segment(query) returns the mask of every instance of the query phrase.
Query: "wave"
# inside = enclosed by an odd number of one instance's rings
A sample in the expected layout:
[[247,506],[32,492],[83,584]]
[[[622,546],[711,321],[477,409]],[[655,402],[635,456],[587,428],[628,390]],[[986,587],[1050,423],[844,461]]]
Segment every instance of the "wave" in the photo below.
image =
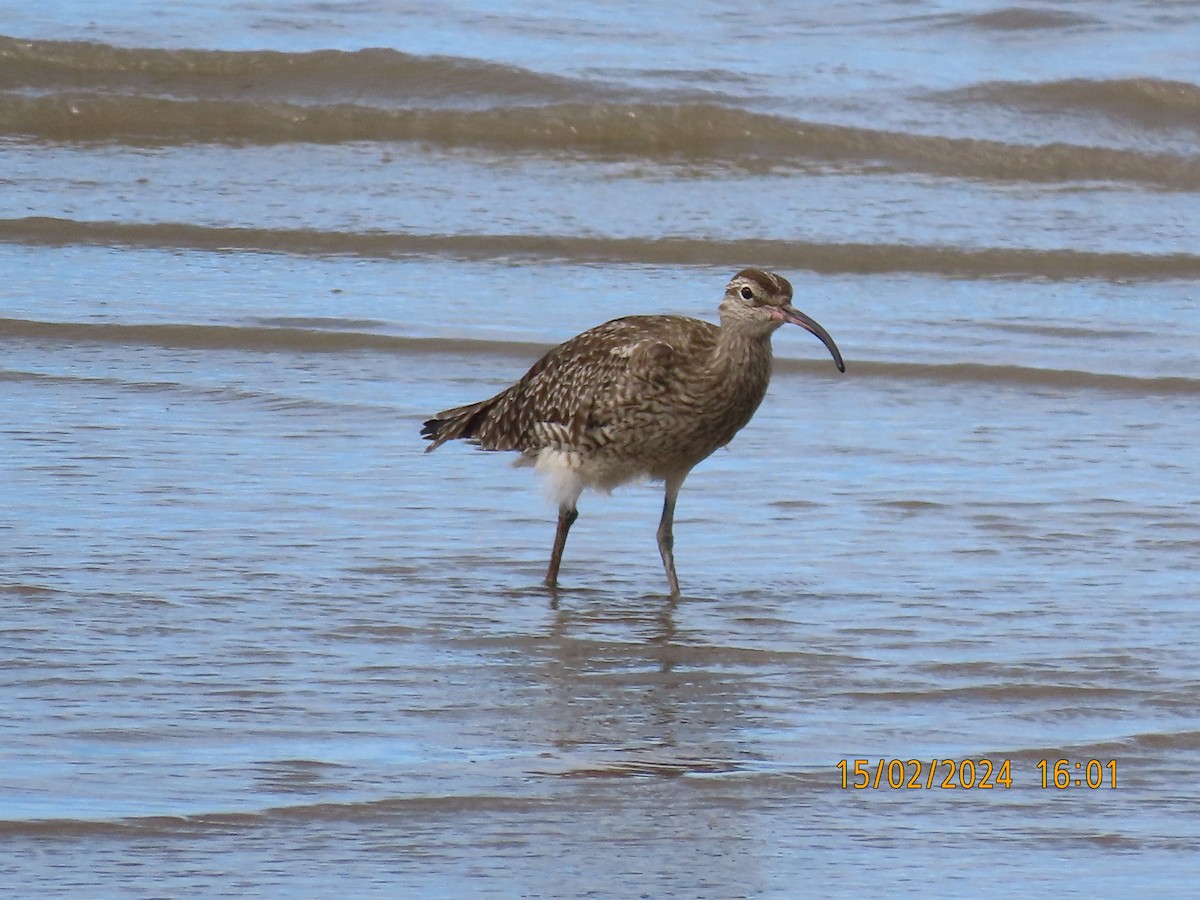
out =
[[937,98],[953,102],[984,103],[1041,112],[1102,116],[1142,128],[1165,129],[1200,129],[1200,86],[1187,82],[1149,78],[1105,79],[1071,79],[1048,82],[988,82],[960,90],[938,94]]
[[[914,380],[969,384],[998,384],[1027,387],[1039,387],[1063,391],[1095,391],[1152,396],[1200,395],[1200,379],[1178,376],[1139,376],[1071,370],[1048,369],[1010,365],[967,363],[937,364],[865,361],[854,364],[855,375],[892,380]],[[781,360],[779,368],[783,369],[800,361]]]
[[481,147],[516,153],[632,157],[751,168],[829,166],[1013,182],[1123,181],[1173,190],[1200,190],[1200,157],[1066,144],[1034,145],[920,134],[809,121],[740,108],[738,99],[705,91],[650,93],[612,84],[559,77],[477,60],[414,56],[390,50],[283,52],[134,49],[73,42],[21,41],[0,36],[0,137],[155,146],[196,143],[373,142],[422,142],[453,147]]
[[1098,25],[1102,20],[1072,11],[1042,7],[1011,6],[980,13],[959,13],[940,16],[938,20],[943,26],[1002,32],[1056,30]]
[[[355,800],[318,800],[281,805],[252,806],[242,803],[231,809],[104,818],[62,817],[0,818],[0,839],[109,839],[139,841],[158,838],[187,839],[252,833],[261,829],[331,823],[409,823],[434,816],[495,814],[526,815],[544,806],[543,798],[499,793],[446,793],[372,797]],[[539,758],[522,767],[526,777],[541,779],[627,778],[732,777],[740,781],[786,779],[786,788],[824,794],[837,782],[833,765],[803,765],[759,759],[679,758],[646,755],[629,759],[569,754],[565,757]],[[1036,784],[1036,764],[1044,759],[1117,760],[1118,780],[1134,769],[1168,777],[1178,774],[1174,767],[1164,768],[1167,754],[1195,753],[1200,747],[1200,732],[1185,730],[1173,732],[1141,732],[1109,739],[1045,746],[1023,744],[978,752],[979,757],[1012,759],[1014,775],[1019,768],[1029,774],[1027,784]],[[1085,688],[999,683],[981,685],[951,692],[956,697],[988,702],[1016,695],[1071,702],[1111,698],[1124,699],[1129,692],[1110,688]],[[865,697],[937,702],[948,692],[932,690],[915,692],[870,693]]]
[[[463,352],[463,340],[436,338],[413,338],[360,331],[340,330],[327,326],[318,328],[187,324],[133,324],[52,322],[0,318],[0,340],[27,340],[74,344],[102,343],[175,349],[224,350],[257,352],[338,353],[366,351],[401,353],[438,353]],[[474,353],[525,354],[521,351],[534,352],[531,345],[497,341],[470,341]],[[17,372],[0,372],[0,380],[18,380],[24,377],[41,377]]]
[[117,837],[142,838],[160,836],[200,836],[212,833],[223,835],[283,823],[292,825],[323,822],[407,819],[445,812],[505,811],[510,812],[526,812],[540,805],[540,800],[498,795],[451,794],[435,796],[394,797],[345,802],[323,802],[261,808],[256,810],[169,815],[136,816],[108,819],[63,818],[29,819],[0,819],[0,837],[74,838],[79,837]]
[[188,49],[124,48],[99,43],[17,39],[0,35],[0,90],[24,89],[45,92],[69,90],[202,98],[267,98],[317,102],[354,98],[398,102],[458,98],[525,99],[547,102],[589,98],[606,92],[602,85],[479,60],[440,56],[418,56],[380,47],[354,51],[322,50],[299,53],[272,51],[227,51]]
[[[529,342],[456,338],[426,338],[338,329],[328,323],[317,329],[253,325],[139,324],[55,322],[0,318],[0,341],[20,340],[68,344],[109,344],[177,349],[255,352],[324,353],[377,352],[397,354],[450,354],[477,356],[507,356],[533,361],[550,349],[550,345]],[[1154,396],[1200,396],[1200,379],[1178,376],[1153,377],[980,363],[919,363],[872,360],[851,361],[848,366],[854,377],[899,381],[913,380],[974,385],[1012,385],[1070,391],[1096,391]],[[830,376],[826,360],[779,358],[775,364],[777,371]],[[64,376],[0,370],[0,381],[87,380]]]
[[1200,157],[1066,144],[1024,145],[992,140],[923,135],[797,120],[705,103],[666,104],[601,102],[498,107],[470,110],[426,107],[393,109],[347,104],[316,106],[279,101],[188,99],[84,93],[26,94],[0,93],[0,134],[60,141],[113,142],[152,146],[194,143],[271,143],[418,142],[448,146],[493,148],[507,152],[575,154],[733,165],[755,169],[820,164],[996,181],[1036,182],[1121,181],[1187,191],[1200,190]]
[[1039,278],[1052,280],[1099,279],[1179,279],[1200,277],[1200,254],[1153,254],[1012,248],[972,248],[894,244],[836,243],[750,239],[721,241],[698,238],[619,238],[515,234],[438,234],[395,232],[332,232],[315,230],[214,227],[184,223],[136,223],[74,220],[48,217],[29,217],[0,220],[0,241],[35,246],[90,245],[179,250],[264,252],[302,255],[347,256],[388,259],[412,256],[440,256],[468,260],[513,259],[543,259],[624,264],[745,266],[748,260],[775,268],[802,269],[825,274],[923,273],[953,277]]

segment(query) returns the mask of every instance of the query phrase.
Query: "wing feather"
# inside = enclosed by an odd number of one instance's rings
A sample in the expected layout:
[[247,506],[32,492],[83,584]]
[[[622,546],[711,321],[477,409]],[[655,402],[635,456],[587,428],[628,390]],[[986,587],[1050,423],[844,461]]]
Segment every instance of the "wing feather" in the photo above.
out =
[[634,423],[641,414],[666,398],[690,362],[700,360],[715,347],[717,326],[694,319],[674,316],[634,316],[614,320],[586,331],[546,353],[516,384],[487,401],[443,413],[431,421],[448,432],[455,412],[469,421],[452,436],[469,438],[485,449],[536,452],[542,448],[587,449],[608,443],[616,432]]

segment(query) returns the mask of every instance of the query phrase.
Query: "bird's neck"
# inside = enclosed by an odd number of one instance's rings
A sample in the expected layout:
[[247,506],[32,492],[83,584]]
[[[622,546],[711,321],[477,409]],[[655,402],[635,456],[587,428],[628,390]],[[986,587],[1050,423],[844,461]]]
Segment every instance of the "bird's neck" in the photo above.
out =
[[714,363],[721,367],[739,367],[763,362],[769,367],[772,356],[771,343],[771,331],[764,331],[726,323],[720,327],[714,353]]
[[749,390],[764,392],[770,377],[772,360],[771,333],[725,324],[720,328],[711,363],[711,370],[717,378],[740,384],[745,384]]

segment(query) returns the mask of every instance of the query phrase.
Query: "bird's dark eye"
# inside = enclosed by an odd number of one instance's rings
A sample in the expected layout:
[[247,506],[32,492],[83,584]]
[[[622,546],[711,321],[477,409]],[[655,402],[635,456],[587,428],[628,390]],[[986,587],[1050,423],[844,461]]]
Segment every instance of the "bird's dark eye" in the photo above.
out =
[[752,290],[748,287],[743,287],[740,291],[740,295],[743,299],[748,301],[753,299],[754,295]]

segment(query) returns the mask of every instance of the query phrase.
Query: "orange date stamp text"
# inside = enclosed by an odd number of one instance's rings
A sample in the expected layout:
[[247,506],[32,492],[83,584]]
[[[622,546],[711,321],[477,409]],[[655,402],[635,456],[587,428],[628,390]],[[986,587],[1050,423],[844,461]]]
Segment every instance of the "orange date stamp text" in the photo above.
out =
[[[871,789],[918,790],[975,790],[1010,789],[1014,786],[1013,765],[1010,759],[993,759],[984,757],[977,759],[932,758],[928,759],[843,759],[836,762],[841,788],[857,790]],[[1066,759],[1042,759],[1037,762],[1038,786],[1044,789],[1066,790],[1070,787],[1092,789],[1117,788],[1117,764],[1115,760],[1092,759],[1077,761]]]

